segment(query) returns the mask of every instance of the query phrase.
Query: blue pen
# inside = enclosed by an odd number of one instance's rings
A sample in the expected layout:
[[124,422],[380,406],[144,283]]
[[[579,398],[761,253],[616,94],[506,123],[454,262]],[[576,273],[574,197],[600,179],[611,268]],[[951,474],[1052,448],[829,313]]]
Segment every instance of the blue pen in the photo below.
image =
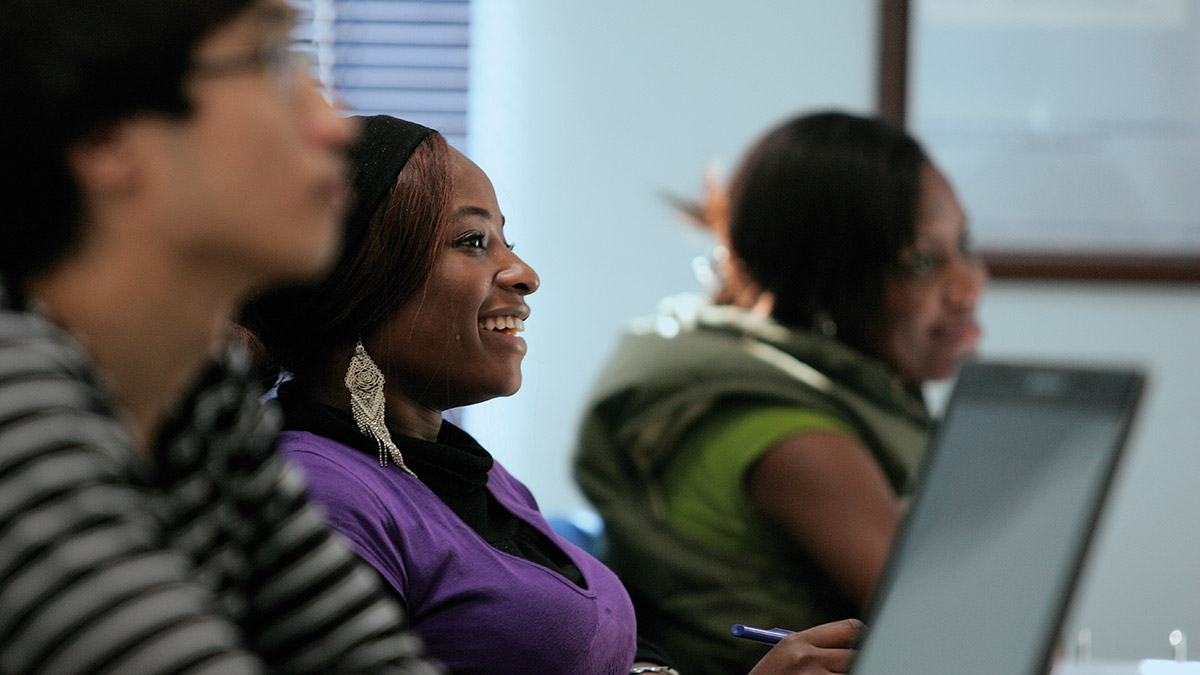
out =
[[771,644],[776,644],[784,637],[795,632],[790,630],[778,628],[766,629],[758,628],[741,624],[734,624],[731,628],[732,635],[743,638]]

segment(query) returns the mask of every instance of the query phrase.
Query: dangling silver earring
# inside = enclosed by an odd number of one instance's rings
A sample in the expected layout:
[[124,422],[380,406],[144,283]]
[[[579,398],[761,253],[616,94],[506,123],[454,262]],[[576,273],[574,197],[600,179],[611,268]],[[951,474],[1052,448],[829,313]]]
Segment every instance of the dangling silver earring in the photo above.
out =
[[359,337],[344,380],[350,394],[352,414],[360,432],[376,441],[378,447],[380,466],[387,466],[387,458],[389,454],[395,464],[410,474],[415,475],[405,464],[401,452],[393,441],[385,423],[384,375],[367,353]]
[[831,316],[826,310],[818,310],[814,316],[814,328],[821,334],[829,338],[835,338],[837,333],[837,327],[836,323]]

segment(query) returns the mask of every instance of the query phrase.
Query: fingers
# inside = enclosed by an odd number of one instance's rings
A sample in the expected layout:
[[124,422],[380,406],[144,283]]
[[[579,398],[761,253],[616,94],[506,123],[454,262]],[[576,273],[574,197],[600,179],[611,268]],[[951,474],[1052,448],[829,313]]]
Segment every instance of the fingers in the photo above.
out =
[[814,632],[823,641],[848,639],[854,632],[854,626],[840,622],[817,627],[817,630],[803,631],[786,636],[768,652],[749,675],[826,675],[848,672],[856,650],[843,647],[824,647],[815,645],[811,639]]
[[795,634],[816,647],[834,649],[854,649],[866,626],[857,619],[845,619],[840,621],[819,625]]
[[799,675],[822,675],[826,672],[836,674],[850,673],[851,664],[856,651],[852,649],[823,649],[816,653],[802,663],[795,672]]

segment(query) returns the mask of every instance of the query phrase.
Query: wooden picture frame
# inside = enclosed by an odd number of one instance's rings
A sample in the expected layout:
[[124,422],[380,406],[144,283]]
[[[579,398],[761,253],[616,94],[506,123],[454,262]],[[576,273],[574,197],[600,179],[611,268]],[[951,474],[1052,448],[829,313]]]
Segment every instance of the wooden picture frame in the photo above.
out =
[[[1188,240],[1176,252],[1167,254],[1138,252],[1127,255],[1101,250],[1094,251],[1082,250],[1063,253],[1060,247],[1049,247],[1045,250],[1021,250],[981,249],[993,276],[1007,278],[1200,283],[1200,243]],[[877,103],[879,115],[912,128],[909,118],[914,10],[922,0],[879,0],[879,62],[877,86]],[[1196,190],[1200,192],[1200,176],[1196,176]]]

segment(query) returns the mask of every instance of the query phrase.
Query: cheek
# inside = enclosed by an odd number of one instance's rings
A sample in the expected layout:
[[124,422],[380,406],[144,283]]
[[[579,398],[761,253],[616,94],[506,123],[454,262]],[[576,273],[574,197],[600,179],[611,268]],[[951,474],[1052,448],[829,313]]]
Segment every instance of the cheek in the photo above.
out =
[[262,191],[264,208],[273,208],[276,212],[293,217],[302,217],[313,212],[316,202],[312,178],[301,169],[305,165],[298,156],[284,151],[277,139],[258,139],[256,152],[249,152],[245,166],[252,167],[253,174],[246,174],[247,180],[262,186],[269,185],[269,189]]
[[418,292],[416,299],[420,308],[414,313],[413,320],[427,339],[427,346],[451,353],[467,349],[478,343],[478,327],[477,308],[451,288],[443,287],[439,290],[427,289]]
[[901,339],[911,343],[915,346],[928,347],[930,342],[933,338],[933,333],[937,318],[936,312],[929,311],[924,307],[916,307],[903,317],[898,326]]
[[248,187],[256,187],[277,210],[304,208],[309,204],[297,203],[297,192],[305,186],[304,180],[307,163],[295,136],[294,124],[283,115],[275,114],[267,102],[255,107],[255,114],[244,114],[237,120],[230,120],[227,124],[235,125],[224,139],[230,160],[225,163],[227,171],[238,174]]
[[938,308],[936,297],[922,289],[893,287],[885,295],[884,324],[880,334],[886,355],[893,365],[912,364],[927,357],[932,347],[934,328],[937,322]]

